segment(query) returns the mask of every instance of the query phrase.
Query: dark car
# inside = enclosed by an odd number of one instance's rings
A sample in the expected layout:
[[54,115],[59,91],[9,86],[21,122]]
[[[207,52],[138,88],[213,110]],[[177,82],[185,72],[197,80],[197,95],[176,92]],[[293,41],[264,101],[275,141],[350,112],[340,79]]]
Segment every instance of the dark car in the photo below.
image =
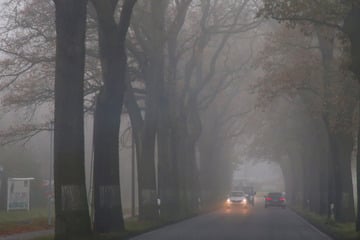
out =
[[265,208],[272,206],[286,208],[286,201],[285,194],[281,192],[270,192],[265,198]]

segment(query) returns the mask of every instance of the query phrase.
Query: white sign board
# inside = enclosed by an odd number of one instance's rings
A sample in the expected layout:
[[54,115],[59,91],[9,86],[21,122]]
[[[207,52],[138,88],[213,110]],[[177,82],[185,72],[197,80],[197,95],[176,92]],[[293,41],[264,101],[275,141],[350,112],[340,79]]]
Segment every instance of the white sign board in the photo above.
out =
[[8,178],[8,185],[7,206],[7,211],[12,210],[29,210],[30,208],[30,181],[34,179],[35,178]]

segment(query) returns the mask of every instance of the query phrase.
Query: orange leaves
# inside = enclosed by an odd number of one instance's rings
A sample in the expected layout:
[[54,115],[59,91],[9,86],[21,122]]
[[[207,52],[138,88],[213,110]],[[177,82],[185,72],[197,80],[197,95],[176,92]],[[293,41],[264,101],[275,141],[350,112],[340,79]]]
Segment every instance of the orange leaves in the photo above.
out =
[[348,72],[341,70],[341,63],[343,56],[339,53],[342,49],[341,42],[331,40],[326,38],[329,34],[316,28],[318,35],[305,36],[300,30],[296,29],[293,30],[283,27],[269,37],[264,49],[261,53],[258,59],[257,66],[263,71],[263,75],[254,87],[258,92],[258,106],[265,107],[272,103],[278,97],[285,97],[290,100],[295,97],[300,96],[307,105],[308,112],[316,116],[321,116],[327,119],[328,128],[334,131],[346,131],[351,129],[352,122],[351,120],[357,96],[357,84],[354,78]]
[[286,22],[289,26],[293,27],[298,24],[306,24],[313,23],[323,25],[337,29],[341,29],[341,25],[338,25],[339,22],[347,12],[350,2],[351,1],[339,1],[321,0],[323,1],[305,0],[300,1],[298,0],[277,1],[271,0],[265,0],[263,9],[261,10],[259,14],[267,17],[275,19],[282,22]]
[[303,91],[319,92],[317,84],[314,84],[313,80],[319,77],[319,72],[321,67],[319,54],[315,49],[316,49],[311,38],[306,38],[298,31],[290,30],[282,27],[276,34],[272,34],[267,38],[267,42],[263,51],[259,54],[257,66],[263,71],[264,75],[254,87],[258,89],[260,106],[265,106],[273,101],[278,96],[285,95],[291,98],[298,95]]

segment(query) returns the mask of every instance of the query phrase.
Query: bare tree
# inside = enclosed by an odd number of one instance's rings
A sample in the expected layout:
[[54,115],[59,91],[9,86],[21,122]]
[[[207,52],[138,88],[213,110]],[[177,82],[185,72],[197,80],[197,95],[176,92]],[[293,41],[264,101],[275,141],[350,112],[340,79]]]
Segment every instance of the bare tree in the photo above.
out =
[[94,117],[94,179],[94,223],[95,231],[103,233],[106,232],[122,232],[124,228],[120,190],[119,169],[119,135],[121,115],[126,84],[127,60],[125,45],[125,41],[132,13],[136,0],[125,0],[122,6],[119,22],[115,18],[115,13],[118,2],[117,0],[93,0],[92,2],[97,14],[99,38],[99,52],[102,69],[103,84],[96,98],[96,105]]
[[88,208],[85,182],[84,159],[84,143],[83,82],[84,78],[85,46],[86,12],[87,1],[69,0],[55,0],[56,14],[56,36],[57,40],[56,47],[55,96],[55,113],[54,156],[55,203],[56,222],[55,229],[55,239],[89,239],[91,235],[90,219]]

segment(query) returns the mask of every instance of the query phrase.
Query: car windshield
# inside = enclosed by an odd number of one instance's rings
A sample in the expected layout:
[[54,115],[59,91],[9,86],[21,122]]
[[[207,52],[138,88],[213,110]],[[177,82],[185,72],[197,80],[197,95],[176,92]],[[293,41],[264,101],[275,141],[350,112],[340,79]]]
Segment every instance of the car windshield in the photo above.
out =
[[233,197],[240,197],[244,196],[244,193],[242,192],[232,192],[231,195]]

